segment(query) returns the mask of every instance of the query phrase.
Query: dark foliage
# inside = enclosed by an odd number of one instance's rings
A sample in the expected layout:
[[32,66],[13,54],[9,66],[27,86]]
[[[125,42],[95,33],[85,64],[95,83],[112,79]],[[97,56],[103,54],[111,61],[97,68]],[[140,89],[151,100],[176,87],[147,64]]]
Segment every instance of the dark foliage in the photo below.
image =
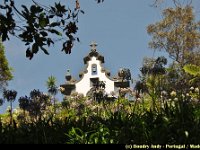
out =
[[[54,4],[54,5],[49,7],[41,5],[33,1],[34,5],[33,3],[29,8],[22,4],[22,11],[16,8],[14,0],[4,0],[4,3],[0,5],[1,14],[0,15],[0,35],[3,41],[9,40],[10,35],[16,36],[22,40],[25,44],[28,47],[26,51],[26,55],[29,59],[33,59],[34,54],[38,53],[39,50],[42,50],[45,54],[50,55],[46,47],[48,47],[55,43],[53,37],[57,36],[58,40],[64,40],[62,49],[66,54],[70,54],[72,48],[75,41],[79,41],[79,38],[76,38],[75,35],[78,29],[77,25],[78,21],[78,17],[79,13],[84,13],[84,11],[80,9],[79,1],[76,1],[76,7],[72,10],[59,2]],[[14,15],[15,13],[21,19],[19,24]]]
[[12,111],[13,107],[12,109],[12,103],[14,102],[17,95],[17,91],[13,90],[4,90],[3,93],[4,100],[5,98],[10,104],[10,111],[9,109],[10,115],[10,124],[13,124],[13,120]]
[[30,116],[31,116],[37,120],[37,119],[41,119],[42,114],[43,114],[46,109],[46,107],[50,105],[50,97],[47,95],[46,95],[38,90],[35,90],[34,88],[34,90],[30,92],[30,96],[28,105],[27,110],[29,112]]
[[131,74],[130,69],[126,68],[121,68],[118,73],[118,76],[121,77],[123,81],[126,80],[131,80]]
[[30,98],[26,96],[24,97],[20,97],[18,101],[19,101],[19,107],[23,110],[28,110],[28,108],[30,104]]
[[165,74],[166,70],[165,71],[164,65],[168,64],[167,63],[167,59],[163,56],[162,56],[160,57],[159,57],[155,60],[153,65],[151,66],[143,66],[140,70],[143,75],[151,74],[154,75],[160,75]]
[[1,97],[0,99],[0,106],[2,106],[4,102],[4,101]]
[[96,3],[101,3],[105,1],[103,0],[95,0],[98,2]]
[[4,90],[3,95],[4,98],[9,102],[13,102],[15,99],[17,95],[17,91],[13,90]]

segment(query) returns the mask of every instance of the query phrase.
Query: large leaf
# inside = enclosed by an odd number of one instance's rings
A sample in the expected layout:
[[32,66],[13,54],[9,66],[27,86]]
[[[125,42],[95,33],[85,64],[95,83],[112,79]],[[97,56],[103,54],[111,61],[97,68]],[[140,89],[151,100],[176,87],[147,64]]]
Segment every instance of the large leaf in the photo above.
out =
[[200,76],[200,66],[195,65],[191,64],[187,64],[189,65],[186,65],[183,67],[184,71],[194,76]]

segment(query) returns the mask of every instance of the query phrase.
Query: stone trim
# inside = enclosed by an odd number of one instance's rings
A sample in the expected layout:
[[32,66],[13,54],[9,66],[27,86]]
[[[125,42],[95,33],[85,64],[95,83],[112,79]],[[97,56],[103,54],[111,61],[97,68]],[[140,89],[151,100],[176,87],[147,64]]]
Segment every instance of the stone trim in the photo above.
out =
[[102,64],[103,62],[104,64],[104,57],[101,55],[96,51],[92,51],[85,57],[84,58],[84,64],[87,64],[88,60],[89,62],[93,56],[97,58],[97,60],[100,60]]
[[75,90],[75,84],[64,84],[59,86],[65,89],[66,90],[60,92],[65,95],[70,95],[73,90]]

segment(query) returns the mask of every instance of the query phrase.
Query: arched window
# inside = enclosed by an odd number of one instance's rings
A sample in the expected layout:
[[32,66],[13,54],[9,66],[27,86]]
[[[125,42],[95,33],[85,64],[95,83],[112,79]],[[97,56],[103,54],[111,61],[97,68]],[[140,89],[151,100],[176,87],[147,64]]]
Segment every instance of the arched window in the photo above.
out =
[[92,68],[91,69],[92,75],[97,75],[97,65],[96,64],[92,64]]

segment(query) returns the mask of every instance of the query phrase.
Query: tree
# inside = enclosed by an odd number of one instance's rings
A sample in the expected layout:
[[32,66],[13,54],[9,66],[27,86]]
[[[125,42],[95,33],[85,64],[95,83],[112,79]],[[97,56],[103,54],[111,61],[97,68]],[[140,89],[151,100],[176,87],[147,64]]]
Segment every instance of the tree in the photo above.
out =
[[[0,35],[3,41],[9,40],[10,35],[18,37],[27,46],[26,55],[29,59],[32,59],[34,55],[41,49],[45,54],[49,55],[49,51],[45,47],[53,45],[57,41],[62,41],[63,43],[62,51],[65,51],[66,54],[70,54],[75,41],[79,42],[79,38],[74,35],[77,33],[78,28],[77,26],[79,13],[84,14],[84,11],[80,9],[80,4],[78,0],[76,0],[74,5],[74,9],[66,8],[67,7],[59,2],[51,6],[46,6],[39,3],[34,0],[32,0],[33,4],[29,8],[25,5],[21,5],[21,9],[17,8],[14,0],[3,0],[2,4],[0,4]],[[103,0],[97,0],[97,3],[103,2]],[[52,40],[57,36],[56,40]]]
[[105,89],[106,85],[104,81],[97,81],[99,80],[95,81],[92,88],[88,91],[86,95],[87,95],[87,97],[91,98],[99,102],[103,100],[103,102],[106,97],[105,96]]
[[30,98],[28,110],[30,116],[34,117],[36,121],[39,119],[41,119],[43,114],[44,114],[45,111],[47,106],[49,106],[49,96],[38,90],[35,90],[35,89],[31,91],[30,94]]
[[94,94],[93,92],[94,100],[95,100],[99,102],[102,100],[104,100],[105,92],[105,87],[106,85],[104,81],[96,81],[96,84],[95,82],[93,86],[94,88]]
[[17,91],[13,90],[4,90],[3,95],[4,99],[6,99],[9,103],[10,101],[10,111],[9,109],[10,113],[10,123],[11,125],[13,121],[12,110],[13,110],[12,103],[14,102],[17,95]]
[[48,89],[48,93],[51,94],[52,98],[53,97],[54,113],[56,112],[55,103],[55,96],[58,92],[58,87],[56,85],[56,78],[54,76],[50,76],[47,81],[46,84]]
[[4,101],[1,97],[0,100],[0,106],[2,106]]
[[126,68],[120,68],[119,73],[118,71],[118,75],[121,79],[122,77],[122,83],[125,79],[126,81],[131,80],[131,76],[130,69]]
[[166,68],[164,67],[167,63],[167,59],[163,56],[161,56],[156,59],[150,58],[145,58],[143,61],[143,65],[141,69],[140,70],[142,74],[141,78],[140,76],[140,81],[136,82],[135,88],[136,92],[136,98],[139,98],[141,92],[144,93],[142,92],[148,93],[152,100],[152,110],[155,110],[156,108],[156,101],[161,94],[162,89],[163,91],[164,84],[163,80],[164,76],[166,73]]
[[4,47],[1,41],[1,37],[0,39],[0,91],[6,87],[8,83],[7,82],[11,80],[13,77],[11,72],[11,68],[10,68],[4,52]]
[[[177,6],[184,6],[188,5],[188,6],[192,4],[193,0],[183,0],[185,1],[177,0],[171,0],[177,8]],[[165,1],[169,1],[167,0],[154,0],[154,3],[150,6],[156,7],[161,6]]]
[[168,8],[163,11],[163,20],[160,21],[150,25],[147,27],[147,31],[151,36],[152,34],[152,40],[149,44],[152,49],[159,50],[163,50],[167,52],[172,59],[179,63],[183,67],[186,63],[190,63],[195,60],[191,58],[199,51],[200,45],[200,34],[199,30],[200,26],[200,22],[196,22],[195,20],[195,16],[193,12],[193,8],[189,5],[182,7],[178,5],[177,4],[175,8]]
[[[152,40],[149,44],[152,49],[157,50],[166,51],[169,55],[174,61],[166,70],[166,73],[163,78],[163,82],[162,89],[168,92],[175,91],[179,95],[189,92],[189,91],[193,77],[189,74],[184,71],[184,67],[188,64],[192,64],[198,66],[200,65],[200,31],[199,33],[200,22],[196,21],[192,5],[192,0],[187,0],[183,1],[177,0],[172,0],[174,7],[172,7],[165,9],[162,14],[164,18],[160,21],[150,25],[147,28],[147,32],[152,36]],[[154,6],[158,6],[164,1],[162,0],[156,0]],[[198,80],[195,84],[193,83],[192,85],[198,86]],[[197,78],[193,78],[196,80]]]
[[19,107],[23,110],[24,114],[24,119],[26,114],[26,110],[28,110],[29,106],[30,98],[26,96],[24,97],[20,97],[18,101],[19,101]]
[[150,59],[148,58],[144,59],[144,63],[142,69],[141,67],[141,72],[144,76],[149,75],[153,75],[153,76],[165,74],[166,70],[165,71],[164,65],[168,64],[167,63],[167,59],[163,56],[161,56],[156,59]]

